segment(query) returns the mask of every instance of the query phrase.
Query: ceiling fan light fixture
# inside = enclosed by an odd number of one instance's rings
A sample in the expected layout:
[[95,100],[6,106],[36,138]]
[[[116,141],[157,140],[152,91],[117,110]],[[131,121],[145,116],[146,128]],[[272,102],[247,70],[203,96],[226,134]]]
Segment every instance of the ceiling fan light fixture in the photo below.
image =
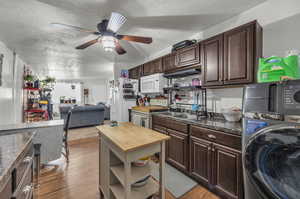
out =
[[111,15],[107,28],[109,30],[113,32],[117,32],[124,23],[126,22],[127,18],[124,16],[118,13],[114,12],[112,12]]
[[101,42],[103,46],[104,50],[110,52],[114,50],[116,46],[116,39],[112,36],[104,36],[101,38]]

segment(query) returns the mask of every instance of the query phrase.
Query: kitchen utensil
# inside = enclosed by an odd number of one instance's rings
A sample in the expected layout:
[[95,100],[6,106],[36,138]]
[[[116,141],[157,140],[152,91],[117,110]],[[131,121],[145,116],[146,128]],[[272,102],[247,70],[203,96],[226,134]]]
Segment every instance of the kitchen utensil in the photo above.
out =
[[141,187],[147,184],[148,180],[151,176],[152,175],[147,175],[147,176],[139,180],[133,184],[132,183],[132,187]]
[[146,163],[148,163],[150,159],[149,155],[148,157],[140,158],[139,160],[133,161],[132,165],[138,167],[142,167],[146,165],[148,164]]

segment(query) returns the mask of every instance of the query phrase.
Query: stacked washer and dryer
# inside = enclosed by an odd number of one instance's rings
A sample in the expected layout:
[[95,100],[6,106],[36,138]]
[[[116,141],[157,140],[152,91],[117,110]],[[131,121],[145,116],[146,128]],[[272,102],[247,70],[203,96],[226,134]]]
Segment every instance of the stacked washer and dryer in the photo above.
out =
[[300,124],[283,122],[286,115],[300,115],[300,80],[295,80],[280,83],[268,83],[254,84],[246,86],[244,91],[243,112],[244,116],[243,123],[244,126],[242,144],[243,152],[243,167],[244,177],[245,199],[300,199]]

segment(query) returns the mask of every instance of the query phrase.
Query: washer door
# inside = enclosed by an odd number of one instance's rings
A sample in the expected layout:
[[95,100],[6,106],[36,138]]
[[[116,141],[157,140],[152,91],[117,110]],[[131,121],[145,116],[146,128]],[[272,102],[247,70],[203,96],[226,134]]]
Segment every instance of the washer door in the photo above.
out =
[[245,170],[250,182],[262,197],[266,199],[300,199],[300,131],[299,126],[291,125],[274,125],[261,130],[252,136],[246,145],[243,155],[243,161]]

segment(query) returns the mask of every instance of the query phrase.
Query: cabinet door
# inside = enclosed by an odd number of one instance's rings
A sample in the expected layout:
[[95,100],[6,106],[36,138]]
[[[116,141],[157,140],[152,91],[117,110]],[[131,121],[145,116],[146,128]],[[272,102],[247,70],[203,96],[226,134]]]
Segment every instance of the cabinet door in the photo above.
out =
[[237,199],[242,197],[243,184],[242,177],[242,171],[241,152],[235,150],[221,145],[213,144],[213,154],[214,158],[213,163],[213,172],[212,170],[213,184],[216,189],[216,191],[227,198]]
[[224,84],[233,84],[252,83],[254,79],[254,44],[255,24],[251,24],[249,25],[240,27],[224,33]]
[[176,63],[177,67],[182,67],[189,66],[193,65],[200,64],[200,51],[199,44],[195,44],[195,45],[178,50],[176,54]]
[[129,69],[129,78],[132,79],[139,79],[141,75],[141,66],[136,66],[138,67],[135,67],[131,69]]
[[145,76],[153,74],[152,63],[153,62],[147,62],[149,63],[145,63],[143,66],[143,76]]
[[162,63],[162,58],[158,58],[158,59],[151,61],[145,64],[144,63],[143,70],[143,75],[145,76],[157,73],[161,73],[163,72]]
[[[166,135],[169,135],[166,129],[167,128],[165,128],[161,126],[155,125],[154,127],[153,125],[153,130],[154,130]],[[169,155],[169,142],[168,140],[164,143],[166,143],[165,146],[165,150],[166,160]]]
[[140,126],[141,124],[141,117],[139,115],[132,113],[131,117],[132,115],[132,123],[135,125]]
[[201,42],[202,50],[202,68],[203,66],[202,80],[203,86],[214,86],[223,85],[223,35],[218,35],[220,36],[217,36]]
[[162,58],[158,58],[158,59],[152,61],[153,73],[153,74],[158,73],[162,73],[163,71]]
[[169,129],[166,130],[171,138],[169,141],[168,152],[167,161],[177,168],[183,171],[187,171],[188,165],[188,136],[185,134]]
[[172,53],[172,54],[167,55],[164,57],[163,58],[163,71],[166,72],[176,69],[176,53]]
[[191,175],[201,182],[207,185],[210,183],[211,175],[211,164],[212,158],[211,151],[212,143],[192,136],[190,139],[190,169]]

